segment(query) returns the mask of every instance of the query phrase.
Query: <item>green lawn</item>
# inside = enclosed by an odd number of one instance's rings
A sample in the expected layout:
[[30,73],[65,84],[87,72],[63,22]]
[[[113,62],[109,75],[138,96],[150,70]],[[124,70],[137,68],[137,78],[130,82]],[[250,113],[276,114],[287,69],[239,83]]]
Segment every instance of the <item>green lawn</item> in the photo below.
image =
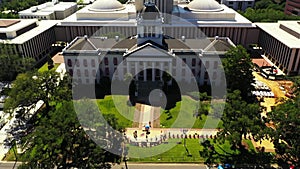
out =
[[[110,96],[105,96],[105,98],[103,99],[98,99],[97,102],[99,108],[102,114],[114,114],[118,120],[118,123],[120,127],[124,127],[124,128],[128,127],[132,127],[132,123],[133,123],[131,119],[133,119],[134,115],[135,107],[127,105],[128,97],[129,96],[115,95],[114,96],[108,95]],[[117,107],[114,105],[118,105]]]
[[[153,153],[158,152],[162,152],[161,154],[143,158],[130,158],[129,161],[142,162],[203,162],[204,158],[200,157],[199,151],[202,147],[200,146],[199,141],[198,139],[186,139],[186,142],[187,148],[191,156],[188,156],[188,154],[181,139],[170,139],[166,141],[169,143],[167,144],[163,144],[149,148],[142,148],[134,146],[129,146],[129,157],[143,157],[147,155],[151,155]],[[177,144],[177,142],[179,142],[182,144]]]
[[[47,62],[40,68],[39,68],[38,72],[43,72],[48,71],[48,62]],[[53,68],[51,69],[56,70],[57,68],[57,67],[61,64],[55,64]]]
[[[199,141],[204,141],[201,139],[186,139],[186,145],[189,152],[191,156],[188,156],[188,154],[184,146],[184,141],[181,139],[170,139],[166,141],[169,143],[167,144],[162,144],[158,146],[143,148],[130,145],[129,148],[129,157],[143,157],[145,158],[130,158],[129,161],[138,162],[200,162],[204,163],[204,159],[200,156],[199,151],[204,149],[203,148]],[[224,151],[228,153],[232,153],[232,150],[230,149],[230,145],[228,141],[227,142],[226,140],[224,144],[215,146],[216,147],[216,151],[220,153],[224,153]],[[244,140],[249,146],[249,148],[253,150],[254,148],[250,140]],[[152,156],[150,157],[144,157],[144,156],[149,155],[150,155],[155,152],[162,152],[161,154]],[[177,144],[179,142],[182,144]]]
[[[177,102],[176,106],[170,110],[168,111],[162,111],[162,113],[160,117],[160,121],[161,125],[165,127],[165,128],[216,128],[216,123],[218,123],[218,128],[219,126],[220,128],[221,123],[219,123],[219,119],[214,118],[211,113],[208,116],[202,115],[202,119],[194,117],[193,114],[195,113],[197,102],[189,97],[185,96],[183,96],[181,102]],[[205,123],[205,127],[204,126]]]

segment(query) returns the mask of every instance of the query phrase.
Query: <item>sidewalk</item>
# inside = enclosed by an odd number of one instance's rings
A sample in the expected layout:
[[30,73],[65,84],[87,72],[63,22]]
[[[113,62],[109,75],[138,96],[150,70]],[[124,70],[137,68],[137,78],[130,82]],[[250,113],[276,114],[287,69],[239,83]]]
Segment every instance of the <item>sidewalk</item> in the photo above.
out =
[[[16,114],[16,109],[13,113],[13,117],[11,118],[9,122],[6,123],[4,127],[0,130],[0,161],[2,161],[6,154],[10,149],[11,148],[10,146],[6,146],[4,145],[5,141],[9,136],[9,130],[17,123],[17,119],[15,118]],[[27,113],[27,120],[29,120],[37,111],[38,110],[43,106],[44,102],[41,100],[37,102],[34,108],[30,109]],[[18,151],[20,151],[19,149]]]

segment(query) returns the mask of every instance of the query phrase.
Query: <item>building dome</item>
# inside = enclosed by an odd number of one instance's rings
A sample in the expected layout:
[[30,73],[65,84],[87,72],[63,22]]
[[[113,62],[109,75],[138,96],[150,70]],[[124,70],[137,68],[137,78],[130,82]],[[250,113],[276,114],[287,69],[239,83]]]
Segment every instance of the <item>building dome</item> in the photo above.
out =
[[109,11],[114,11],[121,10],[125,8],[119,1],[115,0],[98,0],[96,1],[90,6],[89,10],[98,12]]
[[221,5],[217,2],[214,0],[194,0],[188,4],[187,7],[189,10],[203,12],[213,12],[222,11],[223,9]]

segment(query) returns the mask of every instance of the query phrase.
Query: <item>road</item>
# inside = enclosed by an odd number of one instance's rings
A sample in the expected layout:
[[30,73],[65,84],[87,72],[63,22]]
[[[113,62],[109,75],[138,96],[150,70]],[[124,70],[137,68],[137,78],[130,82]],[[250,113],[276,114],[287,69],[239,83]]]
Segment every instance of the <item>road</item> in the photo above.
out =
[[[172,163],[168,164],[164,163],[163,164],[155,163],[130,163],[129,161],[128,165],[128,169],[206,169],[205,165],[203,164],[188,164]],[[111,168],[113,169],[126,169],[125,164],[123,163],[120,165],[116,165]]]
[[17,162],[15,166],[15,162],[1,162],[0,160],[0,169],[10,169],[17,168],[21,163],[18,162],[18,164]]

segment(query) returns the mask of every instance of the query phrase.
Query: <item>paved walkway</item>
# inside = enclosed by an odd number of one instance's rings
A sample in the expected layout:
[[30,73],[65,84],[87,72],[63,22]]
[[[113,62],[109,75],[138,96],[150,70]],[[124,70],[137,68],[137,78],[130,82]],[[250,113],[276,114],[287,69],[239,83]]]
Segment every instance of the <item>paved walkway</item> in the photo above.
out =
[[[4,158],[6,154],[10,149],[11,148],[10,146],[6,146],[4,145],[5,141],[5,139],[9,137],[11,135],[8,133],[11,128],[12,128],[18,123],[16,117],[15,119],[16,111],[14,111],[13,116],[10,120],[10,121],[6,123],[4,127],[0,130],[0,161]],[[38,101],[34,108],[30,109],[27,113],[27,120],[28,120],[41,108],[44,103],[41,99],[40,101]],[[19,150],[18,148],[18,152],[21,152],[20,148]]]
[[136,106],[134,117],[134,119],[133,128],[142,129],[147,125],[151,124],[152,129],[153,128],[157,128],[160,127],[160,121],[159,119],[160,115],[160,111],[161,111],[160,107],[155,107],[143,104],[137,103]]

